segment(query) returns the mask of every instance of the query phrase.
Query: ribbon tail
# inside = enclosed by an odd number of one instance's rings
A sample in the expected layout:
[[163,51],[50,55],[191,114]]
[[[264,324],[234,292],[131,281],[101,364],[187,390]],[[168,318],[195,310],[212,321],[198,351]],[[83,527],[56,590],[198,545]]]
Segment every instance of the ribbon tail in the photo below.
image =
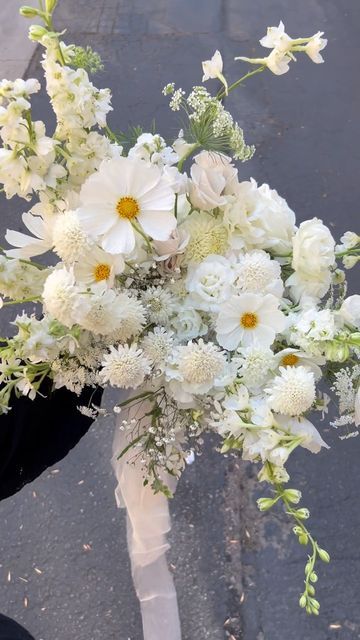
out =
[[[181,640],[181,632],[176,592],[173,580],[166,561],[166,552],[169,548],[166,535],[171,527],[168,500],[162,493],[154,494],[151,486],[143,486],[143,473],[139,455],[134,461],[134,450],[128,452],[118,461],[117,456],[129,444],[123,431],[119,428],[121,422],[118,418],[113,447],[113,466],[118,483],[115,493],[117,505],[127,509],[127,539],[134,586],[140,603],[143,627],[144,640]],[[176,479],[170,476],[165,480],[173,492],[176,487]],[[133,418],[130,407],[128,415],[129,419]],[[144,413],[146,410],[146,403],[144,403]]]

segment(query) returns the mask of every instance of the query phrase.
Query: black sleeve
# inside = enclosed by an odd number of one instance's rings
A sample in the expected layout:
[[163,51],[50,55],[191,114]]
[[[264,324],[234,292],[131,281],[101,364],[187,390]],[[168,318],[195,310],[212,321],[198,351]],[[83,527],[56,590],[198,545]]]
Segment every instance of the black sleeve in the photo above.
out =
[[33,636],[17,623],[4,615],[0,614],[0,640],[34,640]]
[[11,402],[12,408],[7,414],[0,415],[0,500],[7,498],[17,492],[26,484],[32,481],[37,477],[48,467],[54,464],[66,456],[69,451],[76,445],[89,429],[94,420],[81,414],[77,408],[80,404],[87,406],[93,403],[99,407],[103,389],[86,387],[80,397],[64,388],[51,391],[51,381],[46,381],[41,390],[43,395],[37,394],[35,401],[23,396],[17,399],[14,395]]

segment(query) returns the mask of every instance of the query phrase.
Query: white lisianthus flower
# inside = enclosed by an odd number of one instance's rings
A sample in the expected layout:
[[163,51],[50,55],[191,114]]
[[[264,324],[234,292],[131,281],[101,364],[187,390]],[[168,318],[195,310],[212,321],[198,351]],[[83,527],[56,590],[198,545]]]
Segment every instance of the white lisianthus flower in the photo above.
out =
[[198,265],[189,266],[186,284],[187,289],[190,294],[190,298],[193,303],[195,308],[207,311],[217,311],[220,304],[226,301],[231,294],[231,286],[234,279],[234,273],[230,263],[227,259],[221,256],[213,255],[208,257]]
[[220,306],[220,311],[216,323],[217,342],[223,347],[229,350],[235,350],[239,345],[247,347],[256,342],[263,347],[269,347],[273,342],[277,333],[282,331],[285,327],[286,322],[284,314],[279,309],[279,300],[271,294],[261,295],[248,293],[237,296],[233,296],[226,302]]
[[292,247],[292,238],[295,231],[295,214],[289,207],[285,199],[280,196],[277,191],[264,184],[259,187],[254,179],[239,183],[236,188],[235,198],[226,208],[224,212],[224,222],[228,227],[231,233],[231,241],[233,249],[259,249],[270,250],[279,255],[288,254]]
[[91,242],[89,237],[81,226],[79,218],[76,211],[68,211],[57,217],[53,229],[53,244],[55,253],[66,263],[71,264],[79,260],[84,252],[90,249]]
[[144,382],[145,376],[150,373],[150,361],[144,355],[141,349],[138,349],[136,344],[132,344],[130,347],[127,345],[119,345],[116,350],[112,345],[109,353],[104,355],[100,377],[103,383],[108,383],[112,386],[120,388],[137,388]]
[[193,308],[188,302],[186,302],[180,305],[175,315],[171,321],[171,325],[179,340],[190,340],[206,334],[208,330],[207,326],[204,322],[200,313]]
[[322,373],[320,366],[326,364],[326,359],[322,356],[312,356],[301,350],[293,348],[285,348],[274,355],[274,362],[277,367],[295,367],[302,366],[312,371],[316,380],[321,379]]
[[100,282],[105,283],[109,288],[114,285],[115,276],[123,272],[125,265],[122,255],[116,255],[108,254],[99,247],[95,245],[81,255],[81,260],[74,266],[74,271],[77,281],[89,285],[95,284]]
[[317,217],[302,223],[293,238],[293,254],[292,265],[294,272],[288,279],[286,283],[291,289],[292,294],[298,301],[303,295],[307,295],[319,298],[323,297],[327,292],[331,282],[331,274],[330,269],[335,265],[335,242],[329,229]]
[[360,331],[360,295],[356,294],[345,299],[340,308],[339,313],[340,318],[344,321],[344,323],[357,328]]
[[310,58],[315,64],[323,63],[324,59],[320,53],[326,46],[328,41],[322,37],[325,33],[320,31],[316,33],[304,47],[304,51]]
[[42,217],[37,215],[33,215],[31,211],[22,213],[22,220],[27,229],[34,235],[32,236],[13,230],[7,230],[5,237],[6,241],[13,246],[18,247],[15,249],[6,250],[6,256],[14,258],[30,259],[35,256],[43,254],[52,249],[53,245],[53,230],[57,219],[57,215],[45,215]]
[[217,379],[222,377],[227,366],[226,354],[217,346],[211,342],[205,343],[200,339],[198,343],[190,342],[185,346],[181,346],[175,347],[169,357],[165,372],[166,379],[169,384],[169,388],[172,395],[181,402],[185,402],[190,401],[193,395],[204,394],[208,392],[213,386],[217,386]]
[[211,59],[202,62],[203,73],[204,73],[202,80],[204,82],[210,79],[218,79],[224,84],[226,95],[228,92],[228,87],[227,82],[223,75],[223,62],[221,54],[217,49]]
[[142,159],[119,157],[115,159],[103,161],[98,172],[90,176],[84,184],[80,193],[81,204],[78,213],[85,231],[96,239],[100,239],[102,248],[109,253],[131,253],[135,247],[135,230],[138,225],[144,233],[156,240],[167,240],[176,226],[176,219],[172,211],[174,204],[174,194],[156,166],[149,166]]
[[73,272],[63,267],[56,269],[50,274],[45,282],[43,292],[43,299],[45,308],[47,312],[67,327],[71,327],[77,322],[76,317],[78,312],[84,313],[88,308],[88,302],[81,297],[80,292],[75,283],[75,278]]
[[235,287],[242,292],[257,293],[270,293],[281,298],[284,288],[281,276],[281,269],[280,265],[276,260],[272,260],[269,254],[262,250],[253,250],[239,256],[238,260],[234,267],[235,279]]
[[205,211],[209,211],[215,208],[225,206],[228,200],[227,195],[233,193],[234,189],[237,184],[237,170],[231,163],[231,159],[223,154],[213,152],[203,151],[195,157],[190,171],[191,179],[189,186],[189,195],[191,203],[194,208]]
[[301,446],[307,449],[313,453],[319,453],[322,447],[328,449],[329,447],[324,441],[315,427],[310,421],[303,417],[293,417],[282,415],[276,415],[276,421],[277,425],[286,432],[296,436],[302,437],[302,441]]
[[288,366],[279,368],[280,374],[274,378],[269,386],[265,390],[269,397],[269,406],[274,412],[293,416],[297,416],[305,412],[311,407],[315,400],[316,394],[315,381],[313,372],[302,366],[294,367]]
[[194,262],[195,263],[200,263],[208,256],[214,254],[225,254],[228,247],[229,241],[229,236],[228,231],[222,221],[205,212],[193,212],[185,221],[181,227],[189,234],[189,241],[186,248],[184,259],[186,263]]

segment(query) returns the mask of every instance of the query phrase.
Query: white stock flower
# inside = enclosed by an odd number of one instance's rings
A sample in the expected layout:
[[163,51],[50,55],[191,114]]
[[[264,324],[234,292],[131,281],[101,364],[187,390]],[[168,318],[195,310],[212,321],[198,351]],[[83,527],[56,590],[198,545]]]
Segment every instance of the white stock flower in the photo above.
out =
[[302,223],[293,238],[293,252],[292,265],[294,272],[288,279],[286,283],[291,289],[292,294],[298,301],[303,295],[307,295],[319,298],[323,297],[327,292],[331,282],[331,276],[330,269],[335,265],[335,242],[329,229],[317,217]]
[[7,230],[5,237],[6,241],[17,248],[5,251],[8,257],[27,259],[47,252],[53,248],[53,229],[57,219],[56,215],[45,215],[42,217],[38,215],[33,215],[30,211],[22,213],[22,220],[27,229],[34,235],[32,236],[13,230]]
[[130,347],[127,345],[119,345],[116,350],[112,345],[108,354],[104,354],[104,358],[101,364],[103,368],[99,373],[103,383],[108,383],[112,386],[122,388],[137,388],[142,384],[145,378],[150,372],[150,361],[144,355],[141,349],[138,349],[136,344],[132,344]]
[[43,292],[43,300],[46,311],[63,324],[68,327],[72,327],[76,320],[76,315],[80,308],[83,313],[87,304],[81,298],[79,289],[76,286],[73,272],[63,267],[56,269],[50,274],[45,282]]
[[115,159],[103,161],[98,172],[90,176],[82,187],[80,195],[81,205],[78,213],[86,232],[96,239],[101,239],[102,248],[109,253],[131,253],[135,247],[135,234],[134,225],[139,225],[143,232],[156,240],[167,240],[176,226],[176,219],[172,211],[174,204],[174,194],[156,166],[148,166],[145,161],[134,158],[119,157]]
[[293,417],[281,415],[276,415],[276,421],[279,427],[285,431],[297,437],[301,437],[302,439],[301,446],[307,449],[313,453],[319,453],[322,447],[328,449],[329,447],[324,441],[315,427],[310,421],[303,417]]
[[115,256],[107,253],[100,248],[94,245],[82,253],[81,258],[79,253],[77,257],[78,261],[74,268],[74,271],[77,281],[89,285],[95,284],[101,282],[110,287],[114,286],[115,276],[123,272],[125,265],[124,258],[120,255]]
[[339,315],[344,322],[348,325],[353,326],[360,330],[360,295],[356,294],[346,298],[342,304],[339,311]]
[[189,195],[191,203],[194,208],[205,211],[209,211],[215,208],[224,206],[228,200],[226,195],[232,193],[237,183],[237,170],[231,163],[231,158],[219,153],[203,151],[195,157],[190,171],[191,179],[189,187]]
[[73,263],[81,258],[83,253],[90,248],[90,240],[80,223],[80,221],[76,211],[67,211],[57,217],[53,229],[53,245],[55,253],[65,262],[69,264]]
[[285,199],[280,197],[276,190],[270,188],[267,184],[263,184],[259,187],[254,179],[239,183],[236,188],[235,199],[226,208],[224,212],[224,221],[229,227],[231,234],[231,242],[234,249],[259,249],[270,250],[280,255],[287,254],[292,250],[292,237],[295,230],[295,214],[289,207]]
[[227,300],[231,293],[231,286],[234,279],[234,274],[231,266],[228,260],[221,256],[215,255],[211,255],[198,265],[190,265],[188,271],[186,283],[187,289],[190,294],[190,298],[195,308],[207,311],[214,311],[218,310],[219,305]]
[[269,347],[273,342],[277,333],[282,331],[285,327],[285,315],[278,309],[279,300],[271,294],[261,295],[248,293],[237,296],[233,296],[226,302],[220,306],[220,312],[217,319],[216,326],[217,341],[223,347],[229,350],[235,350],[239,345],[247,347],[256,342],[263,347]]
[[292,416],[296,416],[302,414],[310,408],[314,402],[316,396],[315,381],[313,372],[303,366],[294,367],[288,366],[279,368],[280,374],[274,378],[269,386],[265,390],[269,397],[269,406],[274,412]]
[[242,292],[257,293],[271,293],[277,297],[281,297],[284,289],[281,277],[281,269],[280,265],[276,260],[272,260],[268,253],[262,250],[254,250],[240,255],[234,267],[235,279],[235,287]]

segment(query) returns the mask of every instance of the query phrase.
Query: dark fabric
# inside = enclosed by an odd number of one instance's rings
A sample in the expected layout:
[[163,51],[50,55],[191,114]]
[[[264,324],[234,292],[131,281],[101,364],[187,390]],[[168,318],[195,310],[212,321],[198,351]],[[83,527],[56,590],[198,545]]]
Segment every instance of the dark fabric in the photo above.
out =
[[17,623],[4,615],[0,614],[0,640],[34,640],[33,636]]
[[47,379],[41,389],[44,396],[38,395],[33,401],[23,396],[17,398],[13,396],[11,401],[12,409],[6,414],[0,415],[0,500],[7,498],[17,492],[26,484],[32,481],[37,477],[48,467],[53,465],[66,456],[69,451],[74,447],[90,428],[93,420],[84,416],[78,411],[77,406],[95,404],[100,405],[102,393],[102,389],[85,388],[80,397],[64,388],[51,392],[51,381]]

